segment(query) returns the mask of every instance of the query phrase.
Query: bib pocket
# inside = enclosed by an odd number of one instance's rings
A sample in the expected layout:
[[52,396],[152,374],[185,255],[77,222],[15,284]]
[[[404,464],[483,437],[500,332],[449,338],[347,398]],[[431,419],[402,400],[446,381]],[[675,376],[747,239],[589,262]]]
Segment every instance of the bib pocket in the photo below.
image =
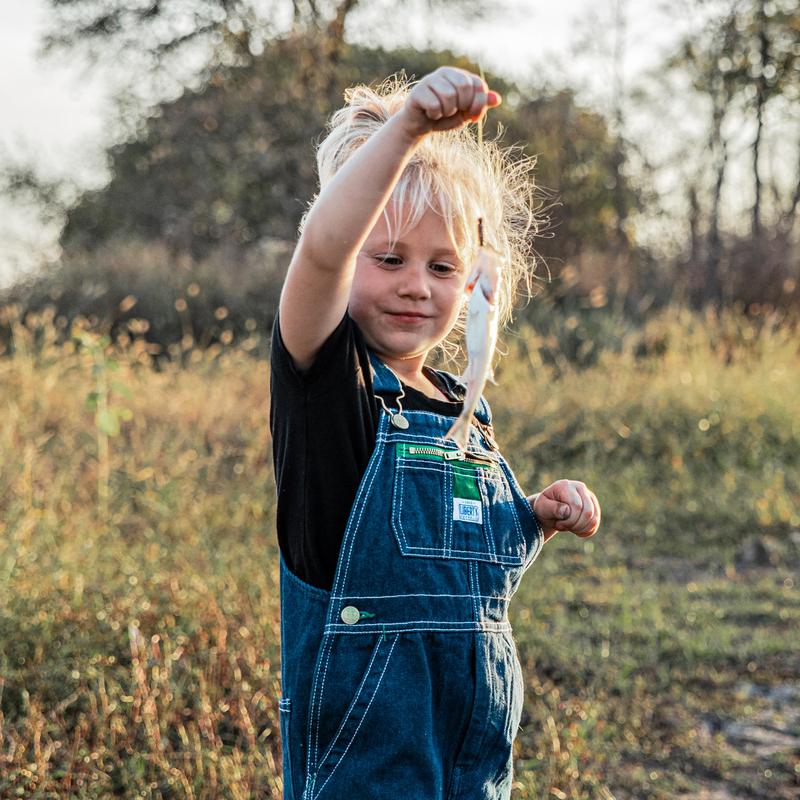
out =
[[412,557],[475,560],[520,567],[525,562],[525,542],[512,491],[501,465],[492,459],[448,448],[397,442],[395,446],[395,463],[392,510],[392,528],[402,555]]

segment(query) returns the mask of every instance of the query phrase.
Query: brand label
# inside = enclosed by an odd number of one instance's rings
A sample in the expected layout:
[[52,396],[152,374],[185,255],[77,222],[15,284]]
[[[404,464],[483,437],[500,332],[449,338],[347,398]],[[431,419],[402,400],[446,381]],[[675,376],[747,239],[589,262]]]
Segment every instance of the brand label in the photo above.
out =
[[482,524],[482,503],[479,501],[460,498],[454,498],[454,508],[453,519],[456,521],[466,522],[478,524]]

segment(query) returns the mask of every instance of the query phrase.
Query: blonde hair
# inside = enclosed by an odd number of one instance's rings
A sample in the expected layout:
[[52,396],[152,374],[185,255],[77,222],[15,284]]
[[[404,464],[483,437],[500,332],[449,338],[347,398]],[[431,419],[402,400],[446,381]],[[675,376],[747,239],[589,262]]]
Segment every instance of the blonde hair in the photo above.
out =
[[[529,295],[533,265],[532,238],[539,230],[541,222],[535,206],[534,184],[530,175],[533,159],[513,158],[513,149],[501,149],[495,141],[479,142],[471,125],[454,130],[434,133],[424,138],[401,177],[393,194],[394,204],[388,204],[384,212],[393,238],[399,238],[419,222],[426,210],[431,209],[441,214],[461,260],[467,268],[475,256],[478,246],[477,220],[482,217],[485,241],[496,249],[505,259],[498,296],[498,315],[501,327],[511,320],[515,300],[519,292]],[[318,147],[317,158],[321,190],[326,186],[351,155],[403,107],[413,84],[403,77],[394,76],[375,89],[362,85],[351,88],[345,94],[346,105],[332,116],[329,122],[330,132]],[[463,313],[454,331],[457,335],[463,331]],[[390,206],[395,212],[390,220]]]

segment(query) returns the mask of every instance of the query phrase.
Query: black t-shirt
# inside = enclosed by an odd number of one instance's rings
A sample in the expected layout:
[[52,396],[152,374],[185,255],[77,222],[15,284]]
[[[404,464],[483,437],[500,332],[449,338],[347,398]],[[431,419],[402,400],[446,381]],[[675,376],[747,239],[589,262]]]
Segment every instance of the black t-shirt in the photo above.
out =
[[[361,331],[348,314],[325,343],[310,368],[302,371],[296,367],[280,336],[279,318],[274,323],[271,350],[271,398],[270,421],[277,492],[277,530],[280,549],[287,567],[299,578],[313,586],[327,590],[332,587],[345,528],[359,486],[374,448],[381,407],[374,393],[368,353]],[[406,385],[403,409],[424,410],[455,417],[462,411],[462,401],[447,402],[430,398]],[[446,396],[451,396],[446,386],[432,369],[425,368],[425,373]],[[396,394],[382,395],[390,409],[397,409]]]

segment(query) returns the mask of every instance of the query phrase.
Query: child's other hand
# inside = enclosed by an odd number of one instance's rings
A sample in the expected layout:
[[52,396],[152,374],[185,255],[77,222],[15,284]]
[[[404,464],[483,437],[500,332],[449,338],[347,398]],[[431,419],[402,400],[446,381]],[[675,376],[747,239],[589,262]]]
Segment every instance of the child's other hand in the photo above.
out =
[[402,113],[409,131],[414,136],[423,136],[429,132],[455,129],[469,122],[478,120],[490,108],[500,104],[501,98],[499,94],[488,89],[487,84],[478,76],[458,68],[443,67],[428,75],[413,88],[409,95]]
[[546,540],[559,531],[570,531],[580,537],[591,537],[599,528],[601,516],[600,506],[596,496],[582,482],[564,479],[556,482],[540,493],[528,498],[532,508],[543,528]]

